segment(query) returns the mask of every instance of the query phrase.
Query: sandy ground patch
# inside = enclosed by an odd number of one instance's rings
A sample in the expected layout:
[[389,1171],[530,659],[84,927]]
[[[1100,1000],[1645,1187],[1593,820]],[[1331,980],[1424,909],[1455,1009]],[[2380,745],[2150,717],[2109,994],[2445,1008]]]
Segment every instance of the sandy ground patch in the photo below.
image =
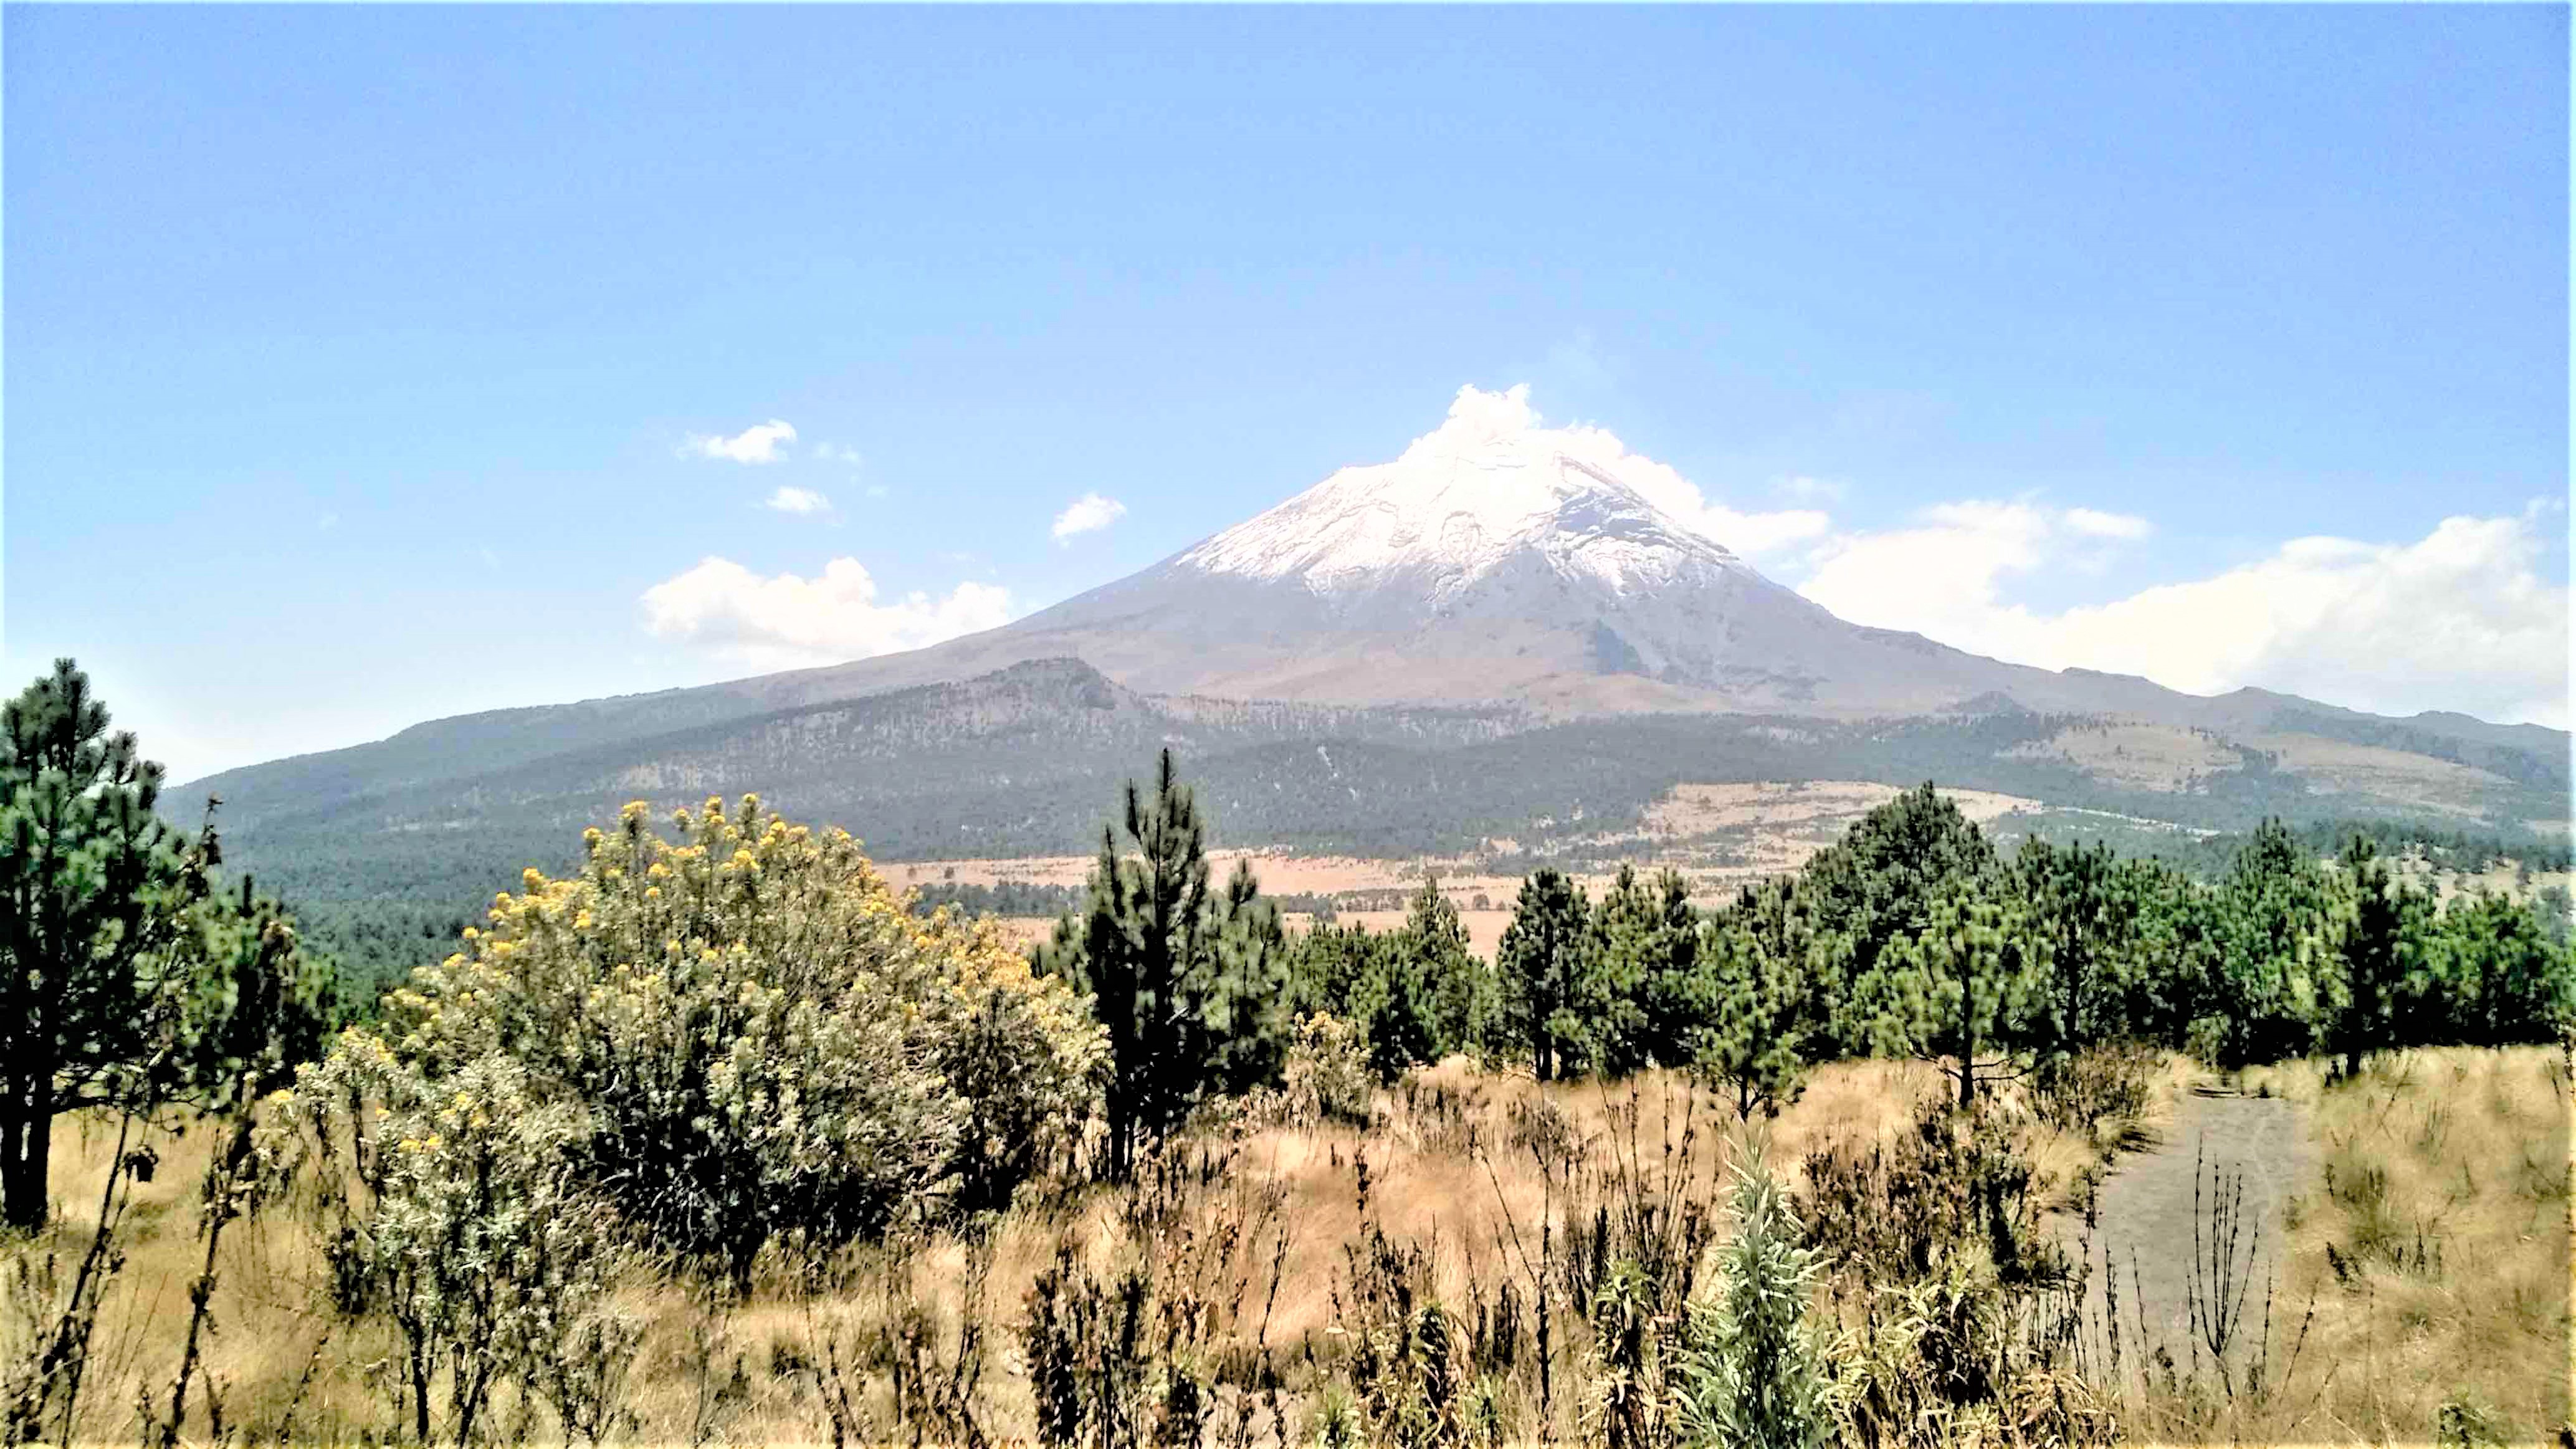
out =
[[[2232,1365],[2254,1350],[2267,1304],[2266,1286],[2282,1271],[2284,1236],[2281,1210],[2307,1167],[2307,1128],[2298,1105],[2284,1098],[2186,1092],[2177,1099],[2152,1148],[2121,1157],[2100,1190],[2085,1314],[2088,1331],[2103,1338],[2114,1305],[2130,1370],[2160,1346],[2180,1364],[2210,1353],[2205,1337],[2210,1305],[2217,1304],[2237,1327],[2228,1356]],[[2107,1344],[2096,1344],[2100,1362],[2108,1362]]]

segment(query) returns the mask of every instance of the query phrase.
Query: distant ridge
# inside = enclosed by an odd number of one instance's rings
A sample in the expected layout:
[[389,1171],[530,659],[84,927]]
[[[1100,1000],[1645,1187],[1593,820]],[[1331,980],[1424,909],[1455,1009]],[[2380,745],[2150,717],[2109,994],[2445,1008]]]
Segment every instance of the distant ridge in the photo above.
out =
[[1488,838],[1539,839],[1568,821],[1630,820],[1681,780],[1854,779],[1906,785],[1926,777],[2129,818],[2228,830],[2271,813],[2312,820],[2386,815],[2564,839],[2570,764],[2567,733],[2437,711],[2394,720],[2258,689],[2195,697],[2132,675],[2003,664],[1911,633],[1848,624],[1674,517],[1571,436],[1498,425],[1469,409],[1389,463],[1348,469],[1147,569],[993,630],[906,653],[713,685],[431,720],[374,743],[232,770],[186,787],[219,794],[238,856],[319,871],[347,889],[434,890],[547,857],[629,797],[668,803],[758,789],[801,817],[837,821],[899,853],[943,855],[1082,849],[1122,779],[1171,744],[1202,773],[1231,839],[1363,850],[1454,848]]

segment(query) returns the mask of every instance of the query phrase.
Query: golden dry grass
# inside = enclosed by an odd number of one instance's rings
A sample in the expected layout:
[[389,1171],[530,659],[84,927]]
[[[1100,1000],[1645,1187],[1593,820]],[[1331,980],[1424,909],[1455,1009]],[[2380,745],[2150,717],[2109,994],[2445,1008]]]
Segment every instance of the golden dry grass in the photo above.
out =
[[[2318,1305],[2297,1376],[2272,1404],[2213,1425],[2248,1442],[2407,1442],[2425,1439],[2442,1402],[2465,1392],[2529,1438],[2563,1420],[2567,1389],[2567,1072],[2554,1052],[2418,1052],[2352,1083],[2330,1085],[2304,1063],[2248,1073],[2247,1088],[2285,1095],[2305,1112],[2310,1177],[2296,1193],[2279,1317]],[[1361,1238],[1358,1162],[1368,1162],[1371,1216],[1393,1238],[1437,1242],[1440,1292],[1459,1295],[1468,1276],[1501,1274],[1512,1226],[1531,1231],[1552,1195],[1526,1155],[1504,1141],[1514,1105],[1545,1101],[1592,1139],[1591,1162],[1607,1162],[1629,1110],[1645,1156],[1695,1122],[1720,1181],[1728,1114],[1669,1073],[1615,1086],[1540,1084],[1453,1061],[1417,1074],[1413,1093],[1384,1093],[1369,1130],[1340,1125],[1244,1128],[1201,1149],[1233,1154],[1213,1197],[1244,1205],[1269,1192],[1289,1239],[1267,1341],[1288,1346],[1327,1329],[1347,1250]],[[952,1340],[962,1309],[979,1311],[994,1338],[983,1386],[991,1432],[1026,1439],[1036,1426],[1016,1339],[1029,1286],[1068,1236],[1096,1263],[1115,1252],[1115,1195],[1096,1189],[1021,1204],[994,1231],[979,1304],[967,1305],[968,1246],[943,1237],[899,1265],[815,1303],[766,1280],[741,1307],[714,1319],[684,1289],[640,1272],[622,1288],[622,1304],[645,1325],[629,1382],[634,1441],[689,1442],[705,1420],[733,1443],[821,1441],[828,1428],[808,1383],[779,1369],[827,1335],[866,1329],[908,1292]],[[278,1427],[291,1408],[298,1437],[345,1442],[390,1426],[392,1333],[382,1325],[333,1322],[321,1252],[294,1201],[227,1238],[209,1365],[231,1425]],[[103,1314],[82,1436],[130,1441],[138,1387],[165,1394],[195,1259],[194,1196],[210,1133],[162,1140],[162,1167],[128,1219],[132,1254]],[[1865,1061],[1825,1066],[1771,1130],[1774,1169],[1788,1172],[1812,1148],[1892,1133],[1942,1080],[1928,1066]],[[58,1244],[77,1250],[99,1189],[108,1140],[92,1122],[57,1127]],[[2084,1135],[2038,1131],[2028,1147],[2062,1200],[2103,1147]],[[2366,1211],[2324,1179],[2329,1164],[2344,1185],[2367,1167],[2385,1173],[2386,1189]],[[2164,1114],[2198,1069],[2168,1057],[2148,1115]],[[1265,1282],[1269,1239],[1256,1234],[1222,1268]],[[2415,1227],[2441,1242],[2439,1272],[2412,1265]],[[1472,1121],[1488,1150],[1468,1152],[1460,1133]],[[2338,1278],[2327,1249],[2361,1264]]]
[[2287,1097],[2306,1112],[2307,1163],[2287,1210],[2287,1269],[2279,1284],[2283,1317],[2316,1306],[2299,1378],[2247,1426],[2253,1433],[2315,1441],[2421,1442],[2433,1438],[2445,1402],[2477,1403],[2498,1416],[2516,1442],[2538,1442],[2567,1422],[2570,1390],[2569,1075],[2563,1051],[2537,1047],[2496,1051],[2456,1048],[2394,1054],[2347,1081],[2330,1083],[2317,1062],[2292,1063],[2248,1073],[2248,1087]]
[[[1445,1292],[1471,1273],[1494,1273],[1511,1218],[1533,1232],[1547,1194],[1529,1158],[1500,1139],[1513,1102],[1545,1099],[1605,1153],[1614,1115],[1633,1102],[1648,1140],[1695,1121],[1717,1175],[1728,1115],[1676,1075],[1658,1074],[1619,1086],[1536,1084],[1524,1076],[1490,1075],[1455,1060],[1417,1074],[1418,1101],[1439,1087],[1457,1095],[1491,1148],[1471,1155],[1457,1139],[1458,1114],[1409,1112],[1399,1094],[1384,1094],[1369,1130],[1336,1124],[1244,1130],[1232,1144],[1232,1188],[1275,1190],[1290,1239],[1269,1341],[1291,1344],[1328,1326],[1335,1275],[1361,1232],[1357,1164],[1368,1161],[1372,1215],[1391,1237],[1440,1242]],[[208,1365],[232,1425],[279,1426],[291,1410],[297,1434],[341,1442],[391,1424],[393,1333],[382,1325],[334,1323],[320,1248],[292,1201],[227,1237]],[[713,1321],[687,1291],[640,1273],[622,1289],[622,1304],[646,1325],[629,1387],[642,1441],[686,1441],[712,1382],[721,1388],[739,1357],[745,1382],[721,1415],[733,1442],[816,1441],[826,1429],[807,1387],[771,1369],[820,1333],[875,1319],[884,1306],[884,1285],[813,1305],[770,1283],[722,1320],[714,1354],[702,1343]],[[195,1195],[212,1134],[156,1135],[162,1165],[125,1222],[130,1258],[107,1300],[82,1419],[84,1438],[131,1439],[137,1389],[166,1394],[196,1259]],[[1108,1251],[1114,1196],[1096,1188],[1064,1201],[1022,1205],[996,1229],[980,1308],[998,1336],[985,1386],[998,1432],[1024,1438],[1035,1429],[1025,1380],[1013,1374],[1015,1332],[1029,1286],[1068,1233],[1095,1258]],[[1939,1089],[1930,1069],[1895,1062],[1827,1066],[1774,1128],[1775,1161],[1789,1162],[1822,1141],[1892,1130],[1919,1092]],[[71,1253],[87,1238],[110,1147],[99,1123],[67,1120],[57,1126],[57,1194],[64,1207],[49,1240]],[[965,1281],[966,1246],[943,1237],[905,1265],[914,1294],[954,1333]]]

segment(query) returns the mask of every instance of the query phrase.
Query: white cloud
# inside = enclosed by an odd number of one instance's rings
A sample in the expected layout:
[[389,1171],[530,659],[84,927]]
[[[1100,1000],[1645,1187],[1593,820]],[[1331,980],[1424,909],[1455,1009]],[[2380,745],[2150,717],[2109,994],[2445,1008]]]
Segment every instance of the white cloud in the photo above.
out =
[[1841,481],[1798,475],[1777,480],[1773,486],[1775,492],[1799,502],[1831,504],[1840,502],[1846,494],[1847,485]]
[[1832,523],[1825,511],[1809,508],[1774,511],[1740,511],[1705,496],[1700,488],[1666,464],[1629,452],[1620,439],[1603,428],[1580,424],[1550,430],[1529,403],[1529,387],[1523,383],[1500,393],[1462,386],[1441,429],[1414,442],[1409,450],[1454,445],[1460,435],[1499,440],[1529,435],[1568,457],[1622,481],[1673,518],[1744,556],[1774,554],[1792,545],[1826,536]]
[[832,505],[829,498],[820,492],[791,486],[779,486],[765,502],[765,506],[773,510],[802,515],[829,511]]
[[2148,520],[2135,516],[2107,512],[2081,507],[2067,509],[2062,517],[2066,526],[2077,533],[2093,537],[2122,540],[2137,540],[2150,536],[2154,527]]
[[1832,539],[1800,591],[1854,622],[1912,630],[1961,648],[2047,668],[2083,667],[2141,675],[2178,689],[2210,695],[2250,684],[2382,713],[2407,714],[2434,708],[2563,727],[2568,720],[2569,590],[2540,576],[2540,517],[2450,517],[2413,543],[2382,544],[2326,536],[2290,540],[2266,557],[2206,578],[2159,585],[2107,603],[2041,613],[2005,597],[2009,580],[2066,561],[2068,553],[2143,535],[2144,521],[2074,510],[2057,512],[2024,502],[1963,502],[1925,510],[1916,526]]
[[708,649],[737,662],[764,668],[804,667],[923,647],[957,636],[999,626],[1011,617],[1010,597],[1004,587],[965,580],[941,598],[919,591],[881,604],[877,584],[863,565],[849,557],[831,559],[815,579],[786,574],[766,578],[728,559],[710,556],[689,570],[646,590],[641,599],[647,629],[653,634]]
[[861,466],[863,461],[861,454],[853,447],[826,442],[818,442],[813,449],[813,456],[822,460],[842,463],[853,468]]
[[1054,538],[1062,542],[1080,534],[1106,529],[1128,511],[1122,502],[1093,492],[1086,494],[1069,505],[1055,517],[1051,531]]
[[795,442],[798,434],[792,425],[782,420],[774,419],[749,427],[732,437],[689,435],[682,450],[688,455],[747,464],[764,464],[780,461],[782,445]]

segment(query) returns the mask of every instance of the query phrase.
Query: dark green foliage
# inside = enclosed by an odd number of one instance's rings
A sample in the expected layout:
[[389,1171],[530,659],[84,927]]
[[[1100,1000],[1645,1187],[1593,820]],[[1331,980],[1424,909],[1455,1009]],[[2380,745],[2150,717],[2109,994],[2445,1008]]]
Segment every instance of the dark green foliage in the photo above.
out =
[[[948,905],[969,916],[1059,916],[1083,904],[1079,888],[1057,884],[1007,880],[992,885],[946,881],[919,886],[916,893],[917,908],[925,912]],[[1286,908],[1286,902],[1275,902]]]
[[[250,1053],[309,1051],[328,1003],[279,908],[243,887],[238,902],[215,889],[211,870],[221,858],[211,821],[192,838],[155,814],[163,770],[138,756],[133,735],[108,732],[109,715],[68,658],[0,710],[0,1072],[0,1192],[10,1225],[30,1229],[45,1221],[52,1118],[93,1105],[144,1111],[171,1100],[208,1099],[238,1078],[234,1059]],[[280,970],[295,983],[281,995],[259,985]]]
[[1436,1056],[1478,1050],[1497,1008],[1497,990],[1493,970],[1472,952],[1456,907],[1441,893],[1437,880],[1429,877],[1410,903],[1407,922],[1398,938],[1398,951],[1407,957],[1429,1000]]
[[2350,1064],[2371,1051],[2415,1045],[2548,1040],[2576,1015],[2576,966],[2561,913],[2481,895],[2437,911],[2428,892],[2393,883],[2368,835],[2355,836],[2338,866],[2319,861],[2285,823],[2269,820],[2242,843],[2224,879],[2206,884],[2160,861],[2113,857],[2102,845],[2059,846],[2034,838],[2007,865],[1956,808],[1925,786],[1873,811],[1799,873],[1747,888],[1699,929],[1682,881],[1668,874],[1651,888],[1626,870],[1595,906],[1561,873],[1543,868],[1528,877],[1497,960],[1504,1010],[1488,1040],[1522,1054],[1543,1078],[1689,1062],[1731,1091],[1745,1116],[1787,1100],[1806,1062],[1875,1051],[1940,1061],[1967,1106],[1983,1082],[2036,1071],[2053,1081],[2080,1055],[2105,1044],[2153,1043],[2189,1051],[2224,1068],[2327,1051]]
[[1412,1066],[1434,1062],[1450,1052],[1472,1050],[1481,1042],[1494,1008],[1491,972],[1471,953],[1456,911],[1439,892],[1436,881],[1428,881],[1412,898],[1405,926],[1375,934],[1362,925],[1318,924],[1294,944],[1290,969],[1289,1004],[1295,1016],[1322,1014],[1345,1019],[1361,1031],[1372,1071],[1383,1081],[1391,1082]]
[[2419,1027],[2440,1034],[2431,1039],[2494,1045],[2556,1041],[2576,1015],[2576,961],[2563,934],[2553,941],[2542,918],[2519,903],[2489,892],[2451,903],[2427,928],[2431,999],[2418,1004]]
[[1692,941],[1686,901],[1681,904],[1682,923],[1677,930],[1668,924],[1663,906],[1630,866],[1622,866],[1612,886],[1593,908],[1592,942],[1574,982],[1575,1007],[1584,1027],[1582,1065],[1600,1076],[1618,1079],[1657,1062],[1657,1025],[1647,1009],[1651,992],[1666,981],[1676,942]]
[[2135,936],[2136,897],[2116,889],[2117,864],[2105,847],[2058,849],[2043,840],[2033,840],[2014,861],[2021,893],[2029,902],[2049,952],[2042,1033],[2052,1047],[2063,1049],[2099,1038],[2118,1016],[2120,946]]
[[[2523,831],[2510,834],[2447,829],[2416,820],[2343,818],[2285,826],[2296,845],[2306,854],[2320,856],[2341,851],[2355,836],[2366,837],[2383,857],[2413,856],[2436,868],[2471,874],[2482,873],[2500,861],[2513,860],[2547,872],[2571,869],[2571,847],[2563,840],[2550,840]],[[2156,855],[2187,875],[2199,880],[2223,879],[2254,832],[2242,831],[2177,841],[2169,833],[2157,849],[2139,853]]]
[[1983,833],[1927,783],[1870,812],[1837,843],[1813,857],[1800,874],[1809,927],[1824,948],[1810,954],[1810,1012],[1818,1027],[1818,1048],[1829,1056],[1867,1048],[1877,1024],[1867,1014],[1855,1015],[1847,1006],[1857,985],[1872,974],[1889,945],[1927,927],[1936,902],[2001,873],[2000,861]]
[[1090,995],[1110,1039],[1111,1077],[1104,1099],[1109,1130],[1107,1174],[1123,1182],[1132,1171],[1138,1147],[1167,1133],[1204,1095],[1236,1092],[1276,1079],[1286,1050],[1280,1009],[1288,980],[1288,946],[1275,911],[1261,899],[1248,865],[1240,865],[1221,893],[1210,886],[1205,823],[1191,789],[1180,782],[1172,752],[1161,751],[1151,796],[1129,781],[1122,825],[1135,854],[1121,854],[1117,830],[1105,830],[1082,917],[1063,917],[1050,944],[1039,947],[1036,962]]
[[1524,1052],[1539,1080],[1546,1082],[1582,1069],[1593,1033],[1582,1009],[1587,1005],[1598,946],[1585,893],[1560,871],[1543,868],[1525,881],[1498,950],[1497,969],[1503,1000],[1501,1027],[1507,1044]]
[[1353,1004],[1362,981],[1377,969],[1377,957],[1391,948],[1392,937],[1370,932],[1363,923],[1346,926],[1317,924],[1296,940],[1290,967],[1289,1002],[1293,1016],[1327,1014],[1354,1020]]
[[1322,1013],[1344,1018],[1360,1030],[1371,1071],[1382,1081],[1392,1081],[1413,1065],[1436,1060],[1441,1044],[1431,989],[1402,932],[1372,933],[1362,924],[1345,927],[1318,926],[1299,942],[1292,968],[1291,1000],[1298,1015]]
[[1662,1066],[1684,1066],[1700,1056],[1699,1033],[1711,1019],[1719,994],[1719,977],[1704,956],[1703,922],[1688,898],[1688,883],[1676,870],[1661,871],[1655,884],[1656,909],[1646,936],[1640,985],[1645,1057]]
[[2049,951],[2018,904],[1964,890],[1933,900],[1928,918],[1917,932],[1891,941],[1871,970],[1854,984],[1854,998],[1870,1015],[1873,1045],[1882,1053],[1916,1055],[1944,1061],[1957,1080],[1960,1106],[1971,1107],[1979,1081],[2006,1074],[2046,1037],[2041,1025]]
[[1798,1096],[1805,1063],[1806,1024],[1800,1013],[1800,984],[1794,964],[1774,956],[1746,920],[1726,919],[1709,923],[1699,946],[1700,978],[1711,987],[1704,1025],[1692,1034],[1693,1065],[1705,1077],[1729,1095],[1740,1120],[1749,1120],[1757,1111],[1772,1116]]
[[2329,1048],[2339,1059],[2339,1071],[2346,1076],[2358,1070],[2365,1055],[2392,1043],[2404,1007],[2426,994],[2424,919],[2431,905],[2425,893],[2394,885],[2369,838],[2357,835],[2349,842],[2342,858],[2343,884],[2352,900],[2341,934],[2341,1006],[2327,1028]]
[[1363,978],[1353,1000],[1354,1019],[1359,1022],[1367,1042],[1371,1068],[1381,1081],[1392,1082],[1410,1067],[1437,1060],[1441,1049],[1436,1004],[1418,963],[1398,935],[1386,938],[1386,948],[1377,953],[1371,972]]
[[0,711],[0,1059],[8,1075],[0,1101],[0,1190],[10,1225],[31,1229],[45,1221],[51,1118],[90,1103],[139,1101],[171,1064],[149,1060],[154,998],[163,995],[191,910],[207,893],[213,838],[194,845],[154,813],[163,771],[137,756],[132,734],[109,735],[107,710],[89,695],[87,677],[66,658]]
[[2285,827],[2275,820],[2256,832],[2218,892],[2220,962],[2202,1020],[2216,1022],[2215,1030],[2202,1030],[2219,1065],[2228,1067],[2305,1055],[2320,1044],[2320,1035],[2341,1008],[2336,926],[2327,879],[2321,866],[2301,849]]

